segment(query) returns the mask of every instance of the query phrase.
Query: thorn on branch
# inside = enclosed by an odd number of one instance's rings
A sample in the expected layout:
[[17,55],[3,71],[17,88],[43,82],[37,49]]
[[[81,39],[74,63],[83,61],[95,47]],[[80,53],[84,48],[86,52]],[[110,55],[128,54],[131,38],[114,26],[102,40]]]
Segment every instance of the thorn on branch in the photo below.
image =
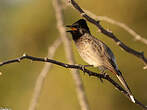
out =
[[81,17],[82,16],[86,15],[86,13],[81,13]]
[[121,44],[121,41],[117,41],[116,44],[119,45]]
[[63,67],[68,68],[68,65],[66,64],[63,65],[65,66]]
[[19,58],[18,57],[17,62],[20,63],[21,59]]
[[46,58],[45,56],[44,61],[47,62],[48,60],[47,56]]
[[110,33],[111,33],[113,32],[109,29],[105,29]]

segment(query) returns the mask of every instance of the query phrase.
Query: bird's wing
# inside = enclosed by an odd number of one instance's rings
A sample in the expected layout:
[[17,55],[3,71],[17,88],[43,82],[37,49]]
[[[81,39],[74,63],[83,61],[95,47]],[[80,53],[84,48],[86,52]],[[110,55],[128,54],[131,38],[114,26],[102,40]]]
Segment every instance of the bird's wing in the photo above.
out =
[[103,62],[105,62],[104,66],[107,66],[105,67],[109,69],[110,68],[116,70],[118,69],[114,55],[110,48],[104,43],[101,41],[95,38],[93,39],[95,39],[95,43],[99,48],[101,52],[100,52],[102,57],[105,61]]
[[114,68],[114,69],[118,69],[116,62],[115,57],[113,53],[110,48],[106,45],[104,43],[102,44],[106,46],[103,46],[105,50],[104,53],[105,55],[108,59],[111,64]]
[[95,44],[99,46],[100,46],[101,50],[101,53],[105,61],[103,62],[105,63],[104,66],[112,72],[117,74],[116,75],[118,78],[120,82],[121,82],[125,89],[128,93],[129,96],[133,103],[135,103],[135,100],[129,87],[122,74],[119,70],[117,66],[115,58],[112,51],[111,50],[108,46],[101,41],[95,38]]

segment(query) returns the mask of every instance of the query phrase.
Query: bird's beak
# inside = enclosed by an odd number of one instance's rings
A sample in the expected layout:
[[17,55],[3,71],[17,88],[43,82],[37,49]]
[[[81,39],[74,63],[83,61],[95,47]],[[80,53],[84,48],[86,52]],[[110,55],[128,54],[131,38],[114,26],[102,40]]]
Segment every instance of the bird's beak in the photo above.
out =
[[73,26],[71,25],[67,25],[64,27],[69,27],[69,28]]
[[75,31],[78,29],[74,27],[75,26],[69,25],[64,26],[67,27],[71,29],[72,30],[68,30],[65,32],[70,32]]

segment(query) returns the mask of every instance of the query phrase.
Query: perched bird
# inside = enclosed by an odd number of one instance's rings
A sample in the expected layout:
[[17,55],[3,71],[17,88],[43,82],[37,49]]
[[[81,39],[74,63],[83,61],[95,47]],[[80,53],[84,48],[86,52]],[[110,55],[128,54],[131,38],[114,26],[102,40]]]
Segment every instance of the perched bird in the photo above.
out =
[[95,67],[99,67],[104,73],[104,70],[108,69],[110,71],[115,74],[128,93],[129,96],[133,103],[134,102],[135,104],[135,100],[124,78],[122,74],[118,68],[114,55],[108,46],[100,40],[91,35],[91,33],[88,26],[87,25],[86,21],[83,19],[81,19],[71,25],[67,25],[65,26],[71,29],[71,30],[66,31],[69,32],[72,34],[72,38],[74,41],[76,45],[78,51],[83,60],[89,64],[89,65],[93,65]]

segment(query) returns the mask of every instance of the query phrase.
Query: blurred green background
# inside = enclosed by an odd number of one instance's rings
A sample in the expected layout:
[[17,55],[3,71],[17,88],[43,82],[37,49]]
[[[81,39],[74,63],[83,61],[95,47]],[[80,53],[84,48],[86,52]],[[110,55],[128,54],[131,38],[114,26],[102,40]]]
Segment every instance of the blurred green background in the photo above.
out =
[[[2,61],[14,58],[21,56],[24,52],[30,55],[35,56],[45,57],[47,54],[48,46],[52,44],[55,39],[60,36],[56,27],[56,21],[54,11],[51,0],[0,0],[0,61]],[[44,64],[39,62],[33,62],[26,60],[18,64],[18,63],[7,65],[0,67],[0,72],[4,73],[0,77],[0,107],[7,107],[13,110],[27,110],[31,99],[36,79],[38,75],[41,71]],[[107,16],[113,19],[118,21],[123,22],[133,29],[145,38],[147,38],[147,0],[110,0],[112,1],[104,0],[76,0],[80,5],[82,7],[94,13],[99,16]],[[37,110],[80,110],[80,106],[78,102],[77,97],[75,90],[75,85],[72,77],[69,70],[64,68],[59,67],[54,65],[50,72],[49,72],[44,84],[39,103],[37,106]],[[88,23],[93,35],[96,36],[110,46],[116,57],[119,66],[133,93],[142,103],[147,104],[147,70],[142,69],[144,65],[140,60],[133,56],[123,51],[110,39],[98,32],[96,27],[92,24]],[[81,76],[90,106],[91,110],[134,110],[142,109],[136,105],[132,103],[122,94],[115,89],[111,84],[106,81],[102,83],[97,79],[81,73]],[[147,45],[134,40],[132,36],[117,26],[111,25],[109,23],[101,22],[104,27],[109,29],[113,31],[118,38],[129,46],[139,51],[144,51],[147,57]],[[81,18],[78,12],[68,7],[66,7],[64,11],[64,16],[65,24],[70,24]],[[67,62],[64,55],[64,50],[63,45],[57,50],[54,60],[55,59],[63,62]],[[76,60],[78,64],[86,64],[78,55],[74,45],[73,46]],[[112,76],[116,81],[117,79],[113,75]],[[93,71],[99,71],[94,68]],[[69,35],[70,39],[72,37]]]

